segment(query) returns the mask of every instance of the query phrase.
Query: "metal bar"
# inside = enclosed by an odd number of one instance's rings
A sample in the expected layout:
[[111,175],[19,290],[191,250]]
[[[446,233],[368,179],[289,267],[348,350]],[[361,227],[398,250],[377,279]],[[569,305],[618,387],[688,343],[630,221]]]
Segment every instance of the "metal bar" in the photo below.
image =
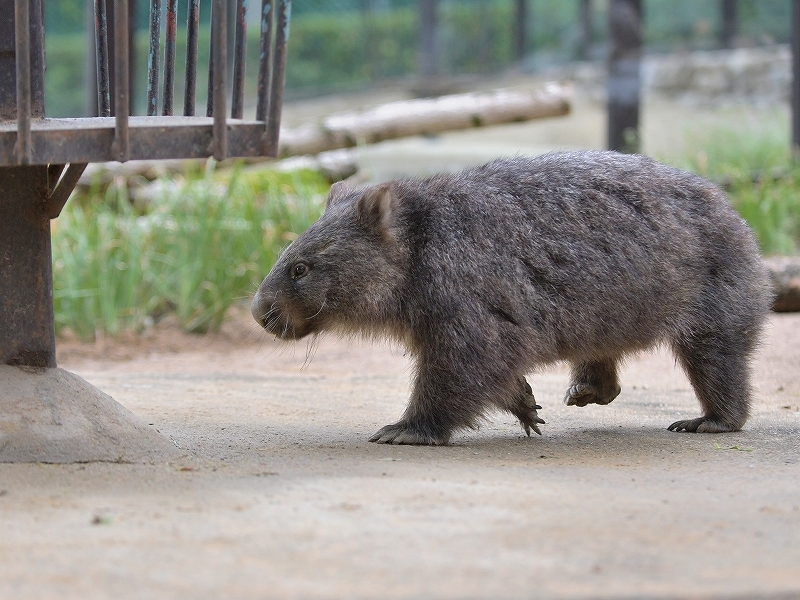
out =
[[216,160],[224,160],[227,156],[227,129],[225,109],[226,105],[227,36],[227,13],[224,0],[214,0],[212,16],[212,34],[214,54],[213,59],[214,66],[213,79],[213,156]]
[[216,11],[215,2],[212,6],[212,10],[211,21],[212,25],[210,38],[209,55],[208,85],[207,100],[207,105],[206,116],[210,117],[213,116],[214,110],[214,97],[213,93],[214,87],[214,76],[216,49],[217,43],[215,39],[213,23],[215,18]]
[[[43,121],[32,121],[33,160],[31,164],[45,165],[53,163],[98,162],[119,160],[115,142],[115,118],[95,118],[76,119],[50,119]],[[187,158],[207,158],[212,154],[214,119],[205,117],[188,117],[174,116],[167,119],[161,116],[139,116],[129,118],[129,149],[128,160],[153,160]],[[227,136],[228,156],[247,157],[264,156],[264,122],[249,122],[236,120],[227,122]],[[0,123],[0,165],[16,165],[16,122]]]
[[157,113],[157,100],[159,72],[160,40],[161,0],[151,0],[150,5],[148,71],[147,102],[147,116],[155,116]]
[[184,116],[193,116],[195,112],[196,81],[197,69],[198,38],[199,20],[199,0],[188,0],[187,33],[187,46],[185,76]]
[[95,41],[96,56],[98,116],[106,117],[111,115],[110,101],[110,83],[108,53],[108,40],[107,19],[106,0],[94,0]]
[[115,0],[115,6],[115,106],[115,132],[113,149],[115,154],[115,160],[122,162],[128,160],[129,148],[130,79],[129,74],[129,21],[128,0]]
[[247,32],[247,24],[246,20],[247,6],[247,0],[237,0],[236,13],[236,23],[234,53],[233,78],[233,87],[231,111],[231,118],[241,119],[243,115],[243,102],[246,58]]
[[270,63],[272,48],[273,0],[262,0],[260,27],[259,61],[257,91],[257,97],[256,120],[261,121],[266,121],[266,116],[268,108],[270,80]]
[[163,107],[162,114],[170,117],[173,113],[173,98],[174,88],[175,66],[176,35],[177,23],[177,0],[167,0],[166,26],[165,39],[165,67],[163,87]]
[[51,195],[54,190],[65,167],[65,164],[60,164],[54,163],[48,165],[47,175],[48,181],[48,194]]
[[48,198],[45,205],[45,212],[50,219],[54,219],[58,217],[83,173],[88,163],[71,163],[68,167],[55,188]]
[[32,163],[31,110],[30,26],[30,7],[29,0],[15,0],[16,70],[17,132],[16,154],[17,158],[17,164],[26,165]]
[[266,156],[277,156],[281,115],[282,101],[289,34],[289,29],[291,14],[291,0],[278,0],[278,6],[276,16],[276,38],[273,59],[267,131]]

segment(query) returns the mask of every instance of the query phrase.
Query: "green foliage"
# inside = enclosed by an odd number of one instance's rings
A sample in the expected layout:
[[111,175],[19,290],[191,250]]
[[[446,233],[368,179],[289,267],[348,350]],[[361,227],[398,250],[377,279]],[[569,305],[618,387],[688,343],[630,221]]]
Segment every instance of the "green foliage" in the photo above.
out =
[[90,338],[99,332],[113,335],[124,329],[139,329],[167,314],[175,314],[182,328],[195,333],[219,327],[229,306],[252,293],[278,256],[281,248],[318,218],[328,186],[316,172],[304,171],[287,174],[267,170],[249,171],[237,169],[230,173],[217,173],[211,168],[165,183],[163,196],[143,209],[136,209],[126,197],[125,187],[110,186],[103,195],[96,192],[72,200],[54,226],[53,239],[56,330],[68,327],[82,338]]
[[726,187],[733,205],[753,229],[764,254],[794,254],[800,247],[800,166],[793,160],[790,152],[789,129],[785,113],[777,113],[756,123],[738,122],[735,128],[715,128],[698,133],[687,134],[687,147],[681,156],[666,159],[671,164],[710,178]]

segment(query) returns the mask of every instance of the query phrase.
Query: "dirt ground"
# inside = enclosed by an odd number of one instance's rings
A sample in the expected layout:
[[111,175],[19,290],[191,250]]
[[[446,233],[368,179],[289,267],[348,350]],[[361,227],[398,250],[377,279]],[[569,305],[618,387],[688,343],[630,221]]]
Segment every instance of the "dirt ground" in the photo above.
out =
[[[546,422],[542,436],[528,439],[510,415],[493,414],[479,430],[460,433],[447,448],[389,447],[367,443],[369,434],[400,416],[409,392],[409,362],[400,349],[324,338],[318,347],[280,345],[260,333],[243,308],[215,335],[200,338],[179,333],[165,322],[148,336],[84,344],[62,339],[58,363],[104,390],[180,447],[183,457],[165,464],[0,464],[0,598],[677,598],[800,598],[800,315],[773,315],[754,369],[757,393],[751,419],[741,433],[717,435],[676,434],[665,430],[669,422],[699,414],[699,406],[686,379],[667,352],[644,354],[624,366],[622,394],[610,406],[566,407],[561,400],[567,386],[567,370],[558,364],[533,375],[531,382]],[[602,146],[597,115],[581,113],[557,142],[557,122],[502,128],[478,140],[473,132],[409,141],[364,150],[374,174],[479,160],[486,153],[509,154],[509,147]],[[676,105],[651,127],[668,131],[682,108]]]

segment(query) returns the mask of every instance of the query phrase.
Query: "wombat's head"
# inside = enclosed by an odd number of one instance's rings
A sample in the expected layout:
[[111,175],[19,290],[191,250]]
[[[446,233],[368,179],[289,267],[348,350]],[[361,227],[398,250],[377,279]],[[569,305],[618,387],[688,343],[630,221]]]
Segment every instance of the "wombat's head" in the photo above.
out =
[[283,339],[299,339],[310,334],[332,329],[345,333],[379,333],[380,329],[392,328],[396,315],[396,292],[404,278],[406,255],[397,223],[398,197],[390,183],[359,190],[348,189],[344,184],[335,184],[331,190],[323,216],[285,250],[259,288],[253,300],[251,310],[256,321],[269,332]]

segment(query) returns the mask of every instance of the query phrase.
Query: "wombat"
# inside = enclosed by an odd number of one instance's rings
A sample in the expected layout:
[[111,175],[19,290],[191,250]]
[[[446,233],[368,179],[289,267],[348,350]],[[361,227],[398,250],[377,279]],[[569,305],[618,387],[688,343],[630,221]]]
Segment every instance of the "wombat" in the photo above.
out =
[[524,375],[539,365],[562,360],[572,363],[571,384],[564,399],[568,405],[608,404],[621,392],[616,369],[623,356],[663,343],[670,346],[689,378],[703,409],[703,416],[670,424],[670,431],[725,432],[739,430],[747,420],[751,395],[749,364],[770,305],[768,280],[751,230],[733,210],[722,191],[703,178],[663,165],[645,156],[589,151],[552,153],[535,158],[515,158],[421,180],[403,179],[359,190],[339,183],[332,188],[323,216],[287,248],[259,288],[251,305],[254,318],[269,332],[282,339],[295,340],[324,331],[392,338],[407,347],[415,361],[413,392],[402,419],[377,431],[369,441],[398,444],[447,444],[455,430],[477,426],[486,409],[497,406],[517,416],[528,435],[544,422]]

